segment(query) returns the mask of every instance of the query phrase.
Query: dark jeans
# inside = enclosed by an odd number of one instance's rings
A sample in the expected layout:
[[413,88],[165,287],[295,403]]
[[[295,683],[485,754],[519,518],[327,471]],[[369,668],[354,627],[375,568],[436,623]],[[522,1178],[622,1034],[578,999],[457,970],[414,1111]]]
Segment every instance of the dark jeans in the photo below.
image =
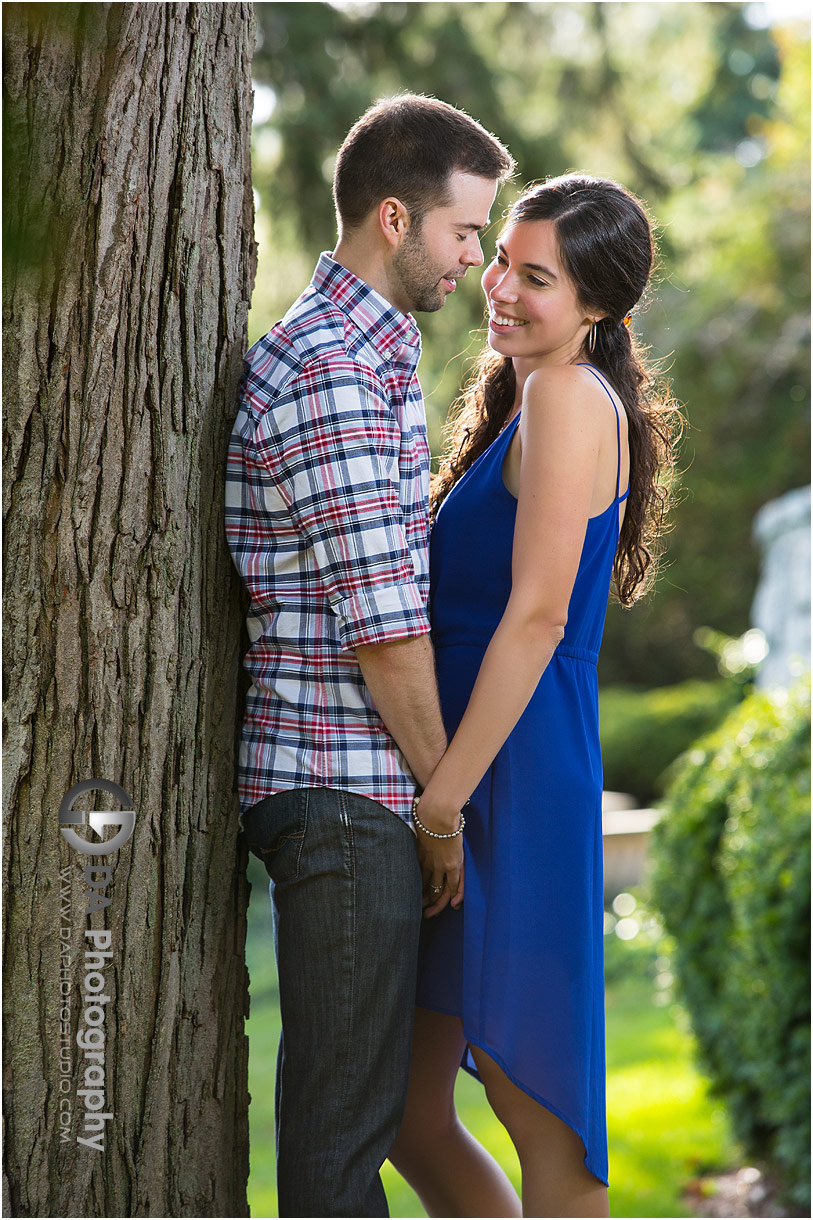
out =
[[323,787],[278,793],[259,802],[242,817],[248,846],[263,862],[272,881],[282,1023],[276,1086],[277,1170],[280,1215],[294,1217],[389,1216],[379,1172],[402,1121],[409,1069],[421,911],[421,880],[413,833],[396,815],[370,799]]

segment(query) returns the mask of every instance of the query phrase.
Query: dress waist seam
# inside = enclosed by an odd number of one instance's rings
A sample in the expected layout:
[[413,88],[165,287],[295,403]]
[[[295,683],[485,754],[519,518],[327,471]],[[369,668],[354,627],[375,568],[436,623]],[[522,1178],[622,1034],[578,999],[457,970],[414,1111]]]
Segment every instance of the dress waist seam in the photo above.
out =
[[596,666],[598,662],[599,655],[598,651],[561,644],[557,646],[553,657],[569,657],[575,659],[584,661]]
[[[586,662],[595,666],[598,662],[599,655],[598,651],[564,644],[559,644],[553,655],[554,659],[558,657],[566,657]],[[490,639],[476,639],[471,638],[455,640],[433,640],[435,651],[440,651],[446,648],[461,647],[476,648],[485,650],[490,643]]]

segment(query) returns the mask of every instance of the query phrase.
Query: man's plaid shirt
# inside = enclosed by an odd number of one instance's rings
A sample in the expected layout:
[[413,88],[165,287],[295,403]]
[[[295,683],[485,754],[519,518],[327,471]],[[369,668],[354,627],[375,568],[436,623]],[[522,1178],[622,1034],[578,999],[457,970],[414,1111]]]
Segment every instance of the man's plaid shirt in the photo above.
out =
[[371,797],[409,822],[415,782],[406,762],[373,707],[353,650],[357,646],[427,634],[429,454],[422,397],[416,373],[421,339],[414,320],[398,311],[356,276],[323,253],[311,283],[281,321],[247,353],[239,409],[229,447],[226,494],[226,530],[231,553],[251,597],[247,623],[251,644],[244,662],[252,678],[243,724],[238,775],[241,813],[270,793],[299,787],[332,787]]

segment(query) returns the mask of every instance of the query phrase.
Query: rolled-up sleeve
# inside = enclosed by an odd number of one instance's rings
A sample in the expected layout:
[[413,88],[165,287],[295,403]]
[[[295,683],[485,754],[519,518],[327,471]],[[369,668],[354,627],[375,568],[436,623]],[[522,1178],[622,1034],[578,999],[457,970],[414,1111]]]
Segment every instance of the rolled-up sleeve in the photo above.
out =
[[336,620],[342,649],[422,635],[430,630],[425,597],[418,584],[399,497],[401,430],[374,371],[346,357],[311,362],[286,389],[285,398],[260,424],[256,439],[257,451],[287,505],[295,527],[308,548]]

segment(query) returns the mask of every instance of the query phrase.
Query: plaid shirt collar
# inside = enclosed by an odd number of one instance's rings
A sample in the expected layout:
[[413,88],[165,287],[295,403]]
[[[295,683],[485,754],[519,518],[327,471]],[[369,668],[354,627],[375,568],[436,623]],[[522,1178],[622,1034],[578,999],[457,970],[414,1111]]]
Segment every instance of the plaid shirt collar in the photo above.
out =
[[324,252],[320,256],[311,282],[313,289],[328,298],[387,360],[416,367],[421,353],[421,341],[419,329],[411,314],[404,314],[361,279]]

